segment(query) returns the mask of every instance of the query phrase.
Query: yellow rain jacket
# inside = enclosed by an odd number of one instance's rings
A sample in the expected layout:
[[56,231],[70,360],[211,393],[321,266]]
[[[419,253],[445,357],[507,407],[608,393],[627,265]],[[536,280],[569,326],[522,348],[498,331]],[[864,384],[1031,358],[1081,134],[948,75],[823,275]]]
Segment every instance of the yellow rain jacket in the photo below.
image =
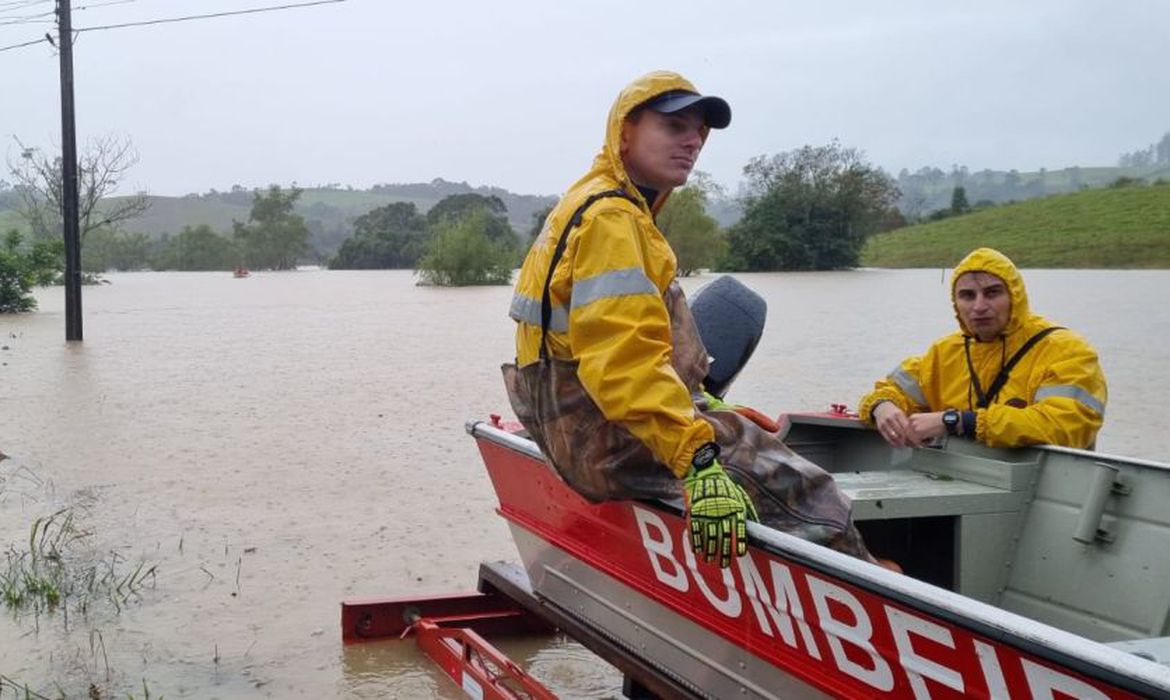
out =
[[859,409],[862,420],[872,425],[872,409],[882,400],[891,400],[907,413],[938,411],[950,408],[976,412],[976,439],[992,447],[1013,447],[1034,444],[1050,444],[1080,448],[1091,447],[1103,422],[1108,390],[1095,351],[1085,339],[1067,329],[1055,330],[1036,343],[1011,370],[1008,380],[988,407],[978,409],[975,386],[971,378],[973,368],[982,391],[987,391],[1002,368],[1035,333],[1056,325],[1030,311],[1022,277],[1012,262],[1004,255],[987,247],[974,250],[955,269],[951,277],[952,303],[956,279],[965,272],[984,271],[1004,280],[1011,296],[1011,317],[999,339],[982,343],[964,325],[955,308],[961,329],[936,341],[924,355],[906,359],[862,399]]
[[690,393],[671,365],[672,340],[671,321],[662,295],[676,275],[677,259],[652,217],[665,203],[670,192],[659,192],[654,202],[647,202],[627,174],[619,153],[623,122],[634,107],[670,90],[699,91],[677,73],[661,71],[641,77],[623,90],[609,112],[604,146],[586,175],[570,187],[549,216],[521,267],[509,315],[518,322],[516,337],[517,366],[538,361],[541,341],[540,301],[553,252],[569,218],[590,195],[619,188],[632,196],[638,204],[617,196],[598,200],[586,210],[580,224],[569,230],[566,250],[554,273],[550,290],[552,317],[548,337],[549,353],[554,357],[578,362],[578,379],[607,420],[622,424],[680,479],[687,472],[696,447],[714,439],[713,427],[696,413]]

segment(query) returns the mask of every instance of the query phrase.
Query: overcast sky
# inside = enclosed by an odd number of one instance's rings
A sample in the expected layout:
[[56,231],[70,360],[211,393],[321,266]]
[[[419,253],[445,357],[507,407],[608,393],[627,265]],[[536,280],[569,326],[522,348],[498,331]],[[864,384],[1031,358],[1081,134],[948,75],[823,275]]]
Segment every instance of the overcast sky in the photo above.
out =
[[[733,109],[732,127],[711,137],[698,165],[733,191],[749,158],[839,139],[893,174],[904,167],[967,165],[971,170],[1114,165],[1119,154],[1156,142],[1170,127],[1170,3],[1163,0],[986,0],[964,3],[930,0],[641,2],[507,2],[352,0],[279,12],[81,33],[75,45],[78,138],[112,134],[131,138],[140,158],[123,189],[166,195],[291,183],[307,186],[333,182],[364,188],[376,183],[431,181],[435,177],[533,194],[558,194],[586,168],[601,143],[606,112],[620,88],[639,74],[662,67],[680,71],[706,92],[726,97]],[[15,135],[28,145],[60,147],[58,62],[50,44],[0,51],[0,153],[13,157]],[[297,0],[74,0],[75,28],[292,3]],[[52,0],[0,0],[0,47],[35,39],[51,29]]]

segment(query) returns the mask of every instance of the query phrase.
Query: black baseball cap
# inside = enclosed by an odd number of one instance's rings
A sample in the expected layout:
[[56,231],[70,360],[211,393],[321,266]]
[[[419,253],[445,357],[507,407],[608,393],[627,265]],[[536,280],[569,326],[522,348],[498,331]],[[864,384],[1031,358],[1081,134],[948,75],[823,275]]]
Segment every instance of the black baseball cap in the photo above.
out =
[[731,112],[729,104],[721,98],[716,96],[706,96],[683,90],[674,90],[662,94],[644,103],[645,107],[664,114],[672,114],[697,105],[703,113],[706,126],[716,129],[722,129],[728,126],[731,120]]

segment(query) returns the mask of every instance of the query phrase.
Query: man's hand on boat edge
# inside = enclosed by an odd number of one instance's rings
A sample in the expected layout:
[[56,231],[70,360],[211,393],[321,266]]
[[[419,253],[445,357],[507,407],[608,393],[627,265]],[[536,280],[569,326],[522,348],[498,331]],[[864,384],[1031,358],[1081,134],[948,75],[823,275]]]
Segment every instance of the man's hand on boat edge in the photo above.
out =
[[721,568],[729,567],[734,556],[744,556],[747,551],[746,520],[758,521],[758,516],[755,507],[750,498],[727,474],[717,459],[712,459],[708,466],[697,468],[693,466],[684,478],[684,492],[686,496],[687,518],[690,529],[692,546],[696,554],[708,562],[717,562]]

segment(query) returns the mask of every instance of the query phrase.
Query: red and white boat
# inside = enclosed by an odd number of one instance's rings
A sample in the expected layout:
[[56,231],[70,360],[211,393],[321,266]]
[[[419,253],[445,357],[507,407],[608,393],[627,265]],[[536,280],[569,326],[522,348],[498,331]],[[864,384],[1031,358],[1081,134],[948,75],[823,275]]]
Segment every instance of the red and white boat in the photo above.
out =
[[[1170,465],[1059,447],[995,450],[958,438],[934,448],[894,450],[845,414],[782,416],[782,435],[789,446],[829,470],[854,501],[855,519],[874,552],[902,564],[901,575],[759,525],[749,523],[750,551],[726,570],[694,560],[679,504],[631,501],[590,504],[565,484],[518,427],[486,422],[470,423],[524,567],[484,566],[478,594],[418,600],[354,601],[343,606],[343,633],[348,641],[405,632],[422,617],[438,620],[438,626],[476,627],[474,608],[488,603],[490,621],[523,620],[528,631],[543,622],[561,628],[625,672],[627,694],[639,697],[786,698],[1170,698]],[[445,666],[473,697],[547,697],[525,689],[492,696],[491,675],[507,662],[492,661],[475,677],[457,661]],[[476,658],[479,652],[451,645],[451,657]],[[518,669],[509,683],[539,683]]]

